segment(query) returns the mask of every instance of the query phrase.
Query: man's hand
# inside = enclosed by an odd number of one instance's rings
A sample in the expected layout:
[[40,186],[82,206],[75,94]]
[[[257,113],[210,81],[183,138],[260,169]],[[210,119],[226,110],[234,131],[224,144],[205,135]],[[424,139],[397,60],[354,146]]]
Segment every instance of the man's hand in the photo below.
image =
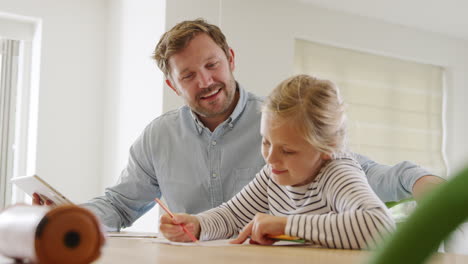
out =
[[440,177],[429,175],[427,175],[420,178],[414,183],[413,188],[413,197],[416,201],[420,201],[424,196],[427,193],[437,186],[447,181]]
[[42,205],[51,206],[55,206],[55,203],[46,197],[46,196],[38,194],[39,193],[34,193],[33,195],[32,204],[35,205]]
[[192,242],[191,238],[185,233],[181,225],[184,225],[188,231],[192,233],[199,240],[200,232],[200,223],[196,217],[188,214],[174,214],[175,218],[173,219],[167,214],[163,214],[160,219],[160,230],[163,235],[169,240],[179,242]]
[[270,238],[268,236],[283,235],[285,229],[287,221],[287,217],[274,216],[266,214],[261,213],[257,213],[251,222],[245,226],[242,232],[238,236],[238,237],[230,242],[232,244],[242,244],[246,239],[250,237],[250,243],[254,244],[271,245],[277,241]]

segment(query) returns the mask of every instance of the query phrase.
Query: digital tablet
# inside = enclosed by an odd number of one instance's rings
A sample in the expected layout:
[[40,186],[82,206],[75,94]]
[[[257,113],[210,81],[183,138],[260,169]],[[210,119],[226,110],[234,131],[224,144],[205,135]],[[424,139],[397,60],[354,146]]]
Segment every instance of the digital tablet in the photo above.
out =
[[28,176],[16,177],[10,180],[20,189],[33,198],[33,193],[37,193],[41,196],[45,196],[48,199],[54,202],[56,205],[73,204],[72,202],[45,181],[36,175]]

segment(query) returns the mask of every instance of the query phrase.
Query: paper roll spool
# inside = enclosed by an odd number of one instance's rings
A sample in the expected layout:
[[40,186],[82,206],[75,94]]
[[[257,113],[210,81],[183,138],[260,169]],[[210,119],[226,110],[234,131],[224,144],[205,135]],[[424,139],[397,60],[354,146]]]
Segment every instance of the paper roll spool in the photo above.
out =
[[55,264],[61,263],[82,264],[89,263],[95,260],[100,256],[101,248],[104,243],[104,238],[100,229],[100,224],[94,215],[86,209],[72,205],[66,205],[57,207],[53,209],[43,206],[37,206],[17,205],[6,209],[0,213],[0,254],[12,258],[24,260],[28,260],[39,263]]

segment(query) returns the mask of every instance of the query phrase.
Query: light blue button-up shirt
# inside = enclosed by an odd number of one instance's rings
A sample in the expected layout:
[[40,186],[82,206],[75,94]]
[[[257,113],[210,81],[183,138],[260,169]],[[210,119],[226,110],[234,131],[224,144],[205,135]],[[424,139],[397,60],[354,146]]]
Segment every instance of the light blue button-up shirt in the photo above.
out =
[[[195,214],[217,206],[227,201],[245,186],[265,164],[261,155],[260,110],[262,99],[246,91],[238,85],[238,90],[240,94],[238,103],[230,117],[221,124],[212,132],[202,124],[188,106],[184,106],[179,109],[165,113],[151,122],[132,146],[127,167],[123,171],[118,185],[106,189],[105,196],[98,197],[83,205],[95,213],[109,229],[118,229],[130,226],[134,221],[154,206],[154,198],[164,196],[169,207],[173,212]],[[392,167],[378,164],[358,154],[357,159],[368,176],[369,182],[380,198],[385,201],[396,201],[410,196],[413,184],[419,177],[431,174],[410,162],[403,162]]]

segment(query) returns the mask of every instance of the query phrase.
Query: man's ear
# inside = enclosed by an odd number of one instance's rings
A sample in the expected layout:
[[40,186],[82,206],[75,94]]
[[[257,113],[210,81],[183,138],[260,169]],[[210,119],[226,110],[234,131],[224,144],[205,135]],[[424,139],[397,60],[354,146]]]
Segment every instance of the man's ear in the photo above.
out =
[[230,57],[229,60],[229,64],[231,71],[234,71],[235,67],[235,54],[232,48],[229,48]]
[[179,96],[180,96],[180,94],[178,90],[173,86],[172,82],[168,79],[165,80],[165,81],[168,86]]

